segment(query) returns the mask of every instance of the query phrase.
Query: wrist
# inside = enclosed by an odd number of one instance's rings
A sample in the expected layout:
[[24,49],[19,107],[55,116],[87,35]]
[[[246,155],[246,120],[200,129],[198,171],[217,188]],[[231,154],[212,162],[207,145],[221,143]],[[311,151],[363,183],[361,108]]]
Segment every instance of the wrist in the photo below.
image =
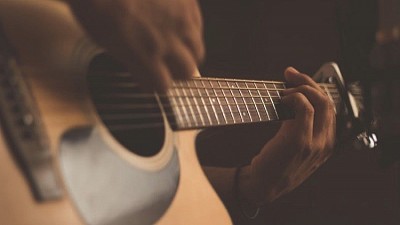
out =
[[268,193],[269,193],[267,186],[265,184],[265,178],[257,176],[257,175],[253,169],[249,164],[248,166],[242,167],[238,178],[239,183],[239,187],[243,194],[243,197],[248,201],[260,206],[263,205],[267,204],[272,201],[271,200]]
[[[249,194],[248,190],[252,191],[250,190],[252,189],[248,189],[249,180],[250,176],[248,176],[248,168],[246,167],[237,167],[234,174],[233,185],[233,197],[239,210],[244,217],[244,218],[249,219],[255,219],[258,215],[260,211],[261,205],[260,205],[255,201],[251,200],[252,198],[251,196],[250,199],[248,194]],[[244,187],[245,191],[243,192],[242,190]]]

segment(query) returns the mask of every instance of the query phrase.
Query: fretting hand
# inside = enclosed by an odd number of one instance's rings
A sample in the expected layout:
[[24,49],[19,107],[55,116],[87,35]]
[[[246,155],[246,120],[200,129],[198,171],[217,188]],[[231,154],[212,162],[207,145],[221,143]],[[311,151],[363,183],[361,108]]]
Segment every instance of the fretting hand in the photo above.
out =
[[257,156],[252,160],[251,165],[243,168],[239,177],[239,188],[243,194],[248,200],[258,204],[268,203],[299,186],[305,180],[322,164],[330,157],[333,148],[335,136],[335,114],[333,105],[326,94],[323,91],[313,80],[306,75],[300,73],[292,68],[288,68],[285,72],[285,77],[288,83],[292,88],[283,91],[282,103],[293,109],[295,113],[295,119],[284,122],[275,137],[268,142]]

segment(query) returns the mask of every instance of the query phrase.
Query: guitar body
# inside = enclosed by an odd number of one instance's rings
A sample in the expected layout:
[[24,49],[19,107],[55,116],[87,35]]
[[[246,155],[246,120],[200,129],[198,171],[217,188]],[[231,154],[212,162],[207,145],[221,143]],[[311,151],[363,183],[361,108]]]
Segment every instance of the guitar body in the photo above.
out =
[[23,84],[28,92],[23,94],[34,112],[33,117],[35,124],[40,124],[40,138],[46,140],[49,157],[50,170],[46,170],[54,184],[56,194],[48,199],[38,198],[32,191],[32,178],[29,179],[20,162],[4,125],[0,131],[0,223],[9,225],[58,224],[90,225],[161,224],[231,224],[229,215],[205,176],[197,159],[194,145],[197,130],[173,132],[169,126],[163,113],[165,124],[162,128],[163,137],[160,149],[150,156],[137,154],[118,142],[100,119],[90,95],[86,77],[84,73],[89,61],[98,50],[94,46],[84,48],[84,34],[65,5],[55,1],[24,1],[2,1],[0,15],[6,35],[18,54],[18,69],[22,72]]
[[[132,74],[122,72],[106,60],[100,50],[88,40],[66,5],[58,1],[42,0],[2,0],[0,4],[0,18],[3,31],[0,41],[0,160],[0,224],[15,225],[37,225],[138,225],[157,224],[161,225],[232,224],[229,215],[205,176],[196,155],[195,140],[199,128],[289,119],[290,113],[282,113],[280,108],[281,92],[286,88],[284,82],[207,78],[198,78],[187,81],[176,81],[166,94],[143,93],[132,81]],[[335,105],[336,110],[356,118],[357,105],[345,89],[337,64],[330,63],[323,66],[315,77]]]

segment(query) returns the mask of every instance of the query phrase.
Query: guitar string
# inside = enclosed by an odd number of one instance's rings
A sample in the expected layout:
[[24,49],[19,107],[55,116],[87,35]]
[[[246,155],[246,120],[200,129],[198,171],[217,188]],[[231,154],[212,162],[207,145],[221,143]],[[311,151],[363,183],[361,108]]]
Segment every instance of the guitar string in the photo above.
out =
[[[221,99],[226,102],[229,102],[226,98],[233,99],[235,98],[246,104],[253,104],[246,102],[246,99],[253,100],[259,100],[264,99],[267,103],[265,104],[270,104],[275,103],[274,100],[281,100],[281,96],[275,95],[250,95],[252,94],[239,96],[233,95],[209,95],[205,96],[195,95],[179,95],[173,94],[175,95],[164,95],[169,99],[174,98],[189,98],[194,100],[196,98],[207,98],[215,99],[213,98]],[[109,94],[106,96],[102,96],[103,100],[105,98],[116,101],[115,98],[134,99],[140,98],[141,99],[149,98],[154,99],[156,95],[147,94],[149,95],[137,94],[123,94],[120,93],[116,94]],[[103,103],[99,105],[114,105],[113,107],[128,105],[134,105],[145,108],[150,106],[155,104],[149,103],[145,104],[132,103],[125,103],[124,104],[118,103]],[[337,99],[341,98],[339,92],[330,92],[331,97]],[[209,104],[201,104],[204,105],[211,105]],[[262,104],[261,102],[256,104]],[[209,100],[208,102],[212,103]],[[187,101],[191,101],[189,100],[187,99]]]
[[[287,82],[279,81],[271,81],[253,80],[233,79],[223,78],[201,77],[198,78],[194,77],[193,79],[181,81],[177,80],[172,83],[172,87],[197,87],[195,88],[203,87],[240,87],[240,85],[244,85],[241,87],[247,87],[246,85],[255,87],[259,88],[260,86],[257,87],[257,84],[260,84],[263,89],[264,84],[276,85],[280,85],[285,88]],[[116,82],[118,82],[117,85],[128,87],[139,87],[138,83],[131,82],[130,79],[125,79],[119,82],[113,78],[117,77],[115,73],[111,73],[110,75],[106,74],[101,74],[104,76],[97,76],[97,81],[101,81],[101,78],[112,78],[106,85],[115,85]],[[334,83],[318,83],[318,85],[328,87],[335,87],[338,86]],[[129,74],[122,74],[123,76],[119,76],[125,78],[129,78]],[[121,72],[116,74],[121,75]],[[194,83],[194,86],[190,85]]]
[[[283,91],[291,88],[242,88],[222,87],[217,88],[211,87],[172,87],[170,91],[171,92],[176,89],[178,90],[183,88],[187,89],[198,90],[214,90],[218,91],[227,90],[249,91],[250,92],[251,90],[256,91],[265,91],[274,92]],[[140,94],[131,94],[129,95],[140,97],[154,97],[154,94],[152,93],[148,93],[144,94],[142,93]],[[336,87],[331,87],[329,91],[331,92],[329,93],[339,93],[339,92]],[[158,94],[159,97],[169,97],[169,95],[167,94]]]
[[[154,98],[155,96],[156,95],[151,93],[147,94],[141,94],[121,93],[104,93],[103,98],[109,96],[122,97],[129,98],[127,97],[136,98],[144,98],[148,97],[149,98]],[[222,96],[218,95],[218,96],[214,94],[210,95],[206,93],[203,94],[208,96],[207,97],[240,97],[238,98],[245,97],[269,97],[269,95],[253,95],[250,93],[233,95],[229,95],[222,93],[223,95]],[[196,95],[188,94],[157,94],[157,96],[162,97],[205,97],[205,96]],[[335,95],[339,95],[338,91],[333,90],[328,93]],[[271,97],[281,97],[278,95],[271,95]],[[237,89],[240,90],[246,90],[244,89]],[[262,91],[267,91],[267,90],[259,90]],[[282,91],[280,90],[273,90],[276,91]],[[209,90],[213,90],[215,89],[211,89]],[[326,91],[325,94],[327,94]],[[215,90],[218,91],[220,90]]]
[[[241,88],[235,89],[229,88],[229,90],[249,91],[250,92],[244,94],[231,95],[226,95],[226,94],[222,92],[223,95],[219,97],[269,97],[269,94],[268,96],[260,95],[262,96],[255,94],[254,96],[249,90],[259,91],[274,92],[278,93],[279,91],[288,90],[286,89],[251,89]],[[110,93],[105,92],[103,93],[107,96],[103,96],[101,97],[114,96],[121,96],[136,98],[144,98],[149,97],[154,98],[156,94],[152,93],[144,93],[146,94],[141,93],[137,94],[125,93],[118,92],[120,93]],[[205,96],[195,95],[191,95],[173,94],[157,94],[157,96],[162,97],[203,97]],[[193,90],[206,89],[220,91],[226,89],[212,88],[193,88]],[[329,94],[338,95],[339,95],[339,91],[336,89],[331,89],[333,90],[329,90]],[[207,95],[207,97],[216,97],[218,96],[212,94],[212,92],[210,96],[208,93],[204,92],[204,95]],[[279,95],[271,95],[271,97],[279,97]],[[325,94],[327,94],[327,91],[324,91]],[[358,94],[354,95],[358,97]],[[171,90],[170,89],[170,93],[173,91]]]
[[[154,117],[158,117],[159,113],[154,112],[148,113],[136,113],[130,114],[130,112],[103,112],[105,111],[101,112],[102,116],[106,114],[111,116],[108,117],[114,119],[118,119],[118,117],[110,115],[111,114],[116,115],[114,114],[119,114],[124,115],[120,117],[122,118],[126,117],[124,118],[130,117],[126,115],[132,115],[133,118],[140,119],[150,118]],[[196,106],[195,104],[181,105],[172,105],[168,104],[169,108],[180,107],[191,107]],[[229,111],[225,110],[216,110],[216,112],[228,113],[232,112],[235,113],[240,112],[235,110],[230,110],[234,108],[232,107]],[[257,112],[257,107],[258,106],[247,104],[251,109],[252,107],[251,106],[254,106],[255,110],[249,109],[252,112]],[[158,109],[160,105],[154,104],[151,109]],[[238,104],[226,104],[221,106],[227,106],[226,108],[228,108],[228,106],[236,106]],[[241,106],[245,106],[246,104],[242,104],[238,107],[242,110],[248,111],[247,109],[245,110],[244,108],[240,107]],[[106,108],[101,108],[101,110],[106,109],[116,109],[113,107],[110,107]],[[336,104],[340,104],[342,102],[338,101],[333,102]],[[264,106],[265,104],[260,103],[259,106]],[[275,106],[280,104],[282,103],[275,103]],[[191,113],[194,115],[199,115],[201,114]],[[136,109],[144,109],[142,108],[133,108]],[[268,105],[272,106],[272,103]],[[205,115],[204,113],[201,115]],[[211,103],[210,105],[207,106],[211,106]],[[145,108],[148,109],[150,108]],[[170,114],[173,115],[175,114]]]
[[[139,114],[119,113],[121,114],[115,113],[102,113],[101,118],[105,121],[110,121],[115,120],[113,121],[124,120],[135,120],[163,118],[162,117],[163,114],[159,113],[154,112],[154,113]],[[262,116],[267,116],[267,111],[265,110],[261,111],[261,112],[255,108],[256,109],[247,109],[241,108],[241,110],[228,110],[222,109],[224,110],[218,110],[217,113],[222,113],[233,119],[232,113],[237,114],[237,113],[241,113],[241,111],[245,111],[248,116],[252,116],[255,114],[262,113]],[[207,114],[200,112],[202,111],[198,111],[190,114],[192,117],[195,116],[203,116]],[[167,117],[173,117],[176,115],[173,113],[163,113]],[[251,112],[248,115],[247,112]],[[279,104],[274,104],[277,105],[281,105]],[[265,115],[264,113],[263,111],[265,111]],[[271,110],[272,112],[272,107]]]
[[[251,96],[253,95],[245,96],[222,95],[204,96],[200,96],[178,95],[167,96],[168,98],[193,98],[191,99],[198,98],[210,98],[215,99],[213,98],[224,99],[222,100],[228,103],[228,100],[225,98],[237,98],[241,99],[241,104],[246,105],[252,105],[252,103],[249,103],[244,100],[248,98],[252,100],[254,99],[261,100],[261,98],[265,99],[267,103],[257,103],[260,104],[264,104],[266,105],[271,104],[275,104],[275,100],[281,100],[280,96]],[[120,104],[116,105],[112,103],[105,103],[101,104],[98,104],[99,107],[104,109],[110,107],[114,109],[119,107],[120,108],[129,107],[132,109],[138,109],[158,107],[158,103],[154,104],[140,104],[134,103],[126,104]],[[124,95],[122,94],[126,98],[135,98],[139,97],[143,98],[144,96],[141,94],[137,95],[133,94]],[[340,99],[340,95],[336,92],[334,93],[330,93],[333,101]],[[188,99],[187,100],[189,104],[183,104],[179,105],[175,104],[176,107],[183,106],[193,106]],[[208,102],[211,104],[202,104],[206,106],[209,105],[213,105],[211,101]],[[224,104],[227,106],[233,105],[237,105],[236,103],[234,104]],[[113,95],[121,98],[121,94]],[[150,97],[154,98],[154,95],[145,95]],[[168,107],[168,104],[163,104],[164,107]],[[196,106],[198,105],[193,105]]]
[[[238,103],[231,103],[227,102],[226,104],[209,103],[198,105],[200,104],[192,104],[191,102],[187,102],[182,104],[165,103],[161,103],[163,107],[167,109],[173,107],[181,107],[202,106],[220,106],[218,105],[225,106],[234,106],[238,105],[240,106],[244,106],[267,105],[265,106],[279,104],[280,100],[279,98],[277,101],[275,101],[267,103],[247,103],[242,100],[244,102]],[[103,103],[101,104],[96,104],[97,107],[101,109],[154,109],[159,107],[158,103],[141,104],[133,103],[129,104],[107,103]],[[336,104],[340,103],[341,99],[340,97],[333,97],[331,98],[335,101],[332,102]]]
[[[208,96],[214,98],[223,98],[227,97],[232,98],[257,98],[268,97],[266,96],[252,96],[250,92],[250,96],[229,96],[225,95],[221,96],[218,95],[214,96]],[[247,88],[241,88],[239,87],[235,89],[241,90],[256,90],[276,92],[283,90],[278,88],[271,89]],[[321,85],[328,86],[329,89],[334,89],[329,93],[332,95],[339,95],[336,86],[335,84],[319,84]],[[132,129],[137,129],[141,128],[159,126],[156,124],[144,124],[142,125],[131,125],[133,126],[127,125]],[[181,96],[162,95],[161,97],[167,97],[169,98],[174,97],[183,98],[181,97],[198,98],[205,98],[205,96],[189,96],[185,95]],[[154,94],[131,94],[130,97],[154,97]],[[244,102],[242,105],[247,105],[254,106],[255,110],[247,110],[245,111],[256,113],[257,107],[252,104]],[[191,104],[186,104],[182,105],[170,105],[170,107],[175,107],[198,106]],[[273,101],[270,103],[261,103],[257,105],[272,105],[279,104]],[[216,89],[211,87],[194,87],[197,89]],[[334,97],[333,101],[337,104],[339,102],[336,100],[341,100],[340,97]],[[192,117],[200,115],[199,113],[192,113],[190,116]],[[219,111],[218,109],[218,113],[228,113],[227,111],[223,110]],[[238,104],[226,104],[222,106],[236,105]],[[158,103],[152,106],[159,108]],[[176,116],[173,113],[165,116]],[[273,98],[279,98],[279,96],[270,96]],[[229,124],[231,123],[225,120],[225,124]],[[272,82],[275,83],[279,83],[284,84],[284,82]],[[205,104],[210,106],[213,105],[210,101],[211,104]],[[233,113],[240,113],[238,110]],[[232,114],[232,109],[228,112]],[[214,122],[209,120],[210,124]],[[148,114],[145,118],[149,118]],[[242,121],[247,123],[249,121]],[[181,86],[176,88],[182,88]],[[193,88],[192,86],[187,88]],[[224,89],[222,88],[216,88],[219,89]],[[227,89],[232,89],[231,87]],[[162,105],[165,107],[165,104]],[[115,106],[112,108],[115,109]],[[143,118],[145,117],[140,117]]]
[[[211,86],[215,85],[215,87],[220,87],[223,85],[226,87],[230,87],[230,83],[231,84],[236,87],[243,83],[245,87],[247,84],[256,86],[258,84],[263,84],[280,85],[285,86],[287,82],[279,81],[273,81],[253,80],[235,79],[223,78],[201,77],[194,77],[190,80],[178,81],[180,80],[172,82],[172,87],[178,87],[187,86],[191,84],[191,83],[196,84],[196,82],[203,84],[199,85],[204,87],[203,83],[208,86],[213,87]],[[123,81],[122,85],[124,86],[139,87],[139,85],[133,82],[130,82],[129,79]],[[113,78],[115,84],[115,77],[117,77],[115,73],[111,73],[110,75],[106,74],[102,74],[102,76],[98,76],[97,79],[104,78]],[[319,83],[319,85],[327,86],[332,87],[336,87],[337,85],[333,83]],[[122,74],[121,78],[130,78],[129,74]],[[195,85],[196,87],[200,87],[199,86]],[[122,73],[117,73],[118,75]],[[204,81],[209,81],[205,83]]]
[[[162,123],[147,123],[143,124],[122,124],[124,125],[118,124],[112,124],[108,125],[111,131],[112,130],[130,130],[135,129],[152,128],[164,126],[164,124]],[[212,119],[208,121],[210,123],[206,123],[193,126],[189,126],[188,124],[181,124],[183,128],[190,128],[203,127],[215,125],[215,120],[213,121]],[[246,121],[242,119],[235,120],[234,116],[232,118],[233,121],[229,121],[225,120],[221,125],[225,125],[241,123],[248,123],[252,121],[246,119]],[[278,119],[276,118],[265,118],[265,120],[256,120],[255,122],[271,121],[276,120]],[[131,118],[134,119],[147,119],[152,118],[152,115],[147,114],[145,117],[141,117]],[[218,113],[223,113],[227,114],[232,112],[231,111],[221,110],[222,111],[218,111]],[[156,118],[161,118],[161,114],[152,114],[154,115],[153,119]],[[172,113],[165,114],[167,118],[168,117],[170,116],[174,117],[176,115]],[[191,115],[192,117],[197,116],[204,113],[199,112]],[[172,126],[176,126],[179,125],[171,121],[169,121],[170,125]],[[255,113],[258,111],[254,110],[250,110],[251,113]],[[240,113],[239,111],[235,111],[234,113]],[[214,115],[215,119],[219,115]],[[279,106],[280,103],[275,104]],[[240,121],[241,122],[236,122],[236,121]],[[247,115],[250,116],[252,115]]]

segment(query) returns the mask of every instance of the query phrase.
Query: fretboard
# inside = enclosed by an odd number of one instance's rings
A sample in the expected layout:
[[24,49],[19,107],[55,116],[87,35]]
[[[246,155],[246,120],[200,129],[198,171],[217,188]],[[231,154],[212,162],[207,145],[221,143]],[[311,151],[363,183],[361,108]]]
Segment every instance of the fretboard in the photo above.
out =
[[[178,129],[187,129],[236,124],[273,121],[289,119],[293,114],[281,104],[281,93],[286,87],[285,82],[246,80],[211,78],[197,78],[187,81],[176,81],[171,89],[168,91],[167,96],[175,119],[174,123],[174,127]],[[338,108],[341,101],[337,88],[334,84],[320,84],[321,87]]]

